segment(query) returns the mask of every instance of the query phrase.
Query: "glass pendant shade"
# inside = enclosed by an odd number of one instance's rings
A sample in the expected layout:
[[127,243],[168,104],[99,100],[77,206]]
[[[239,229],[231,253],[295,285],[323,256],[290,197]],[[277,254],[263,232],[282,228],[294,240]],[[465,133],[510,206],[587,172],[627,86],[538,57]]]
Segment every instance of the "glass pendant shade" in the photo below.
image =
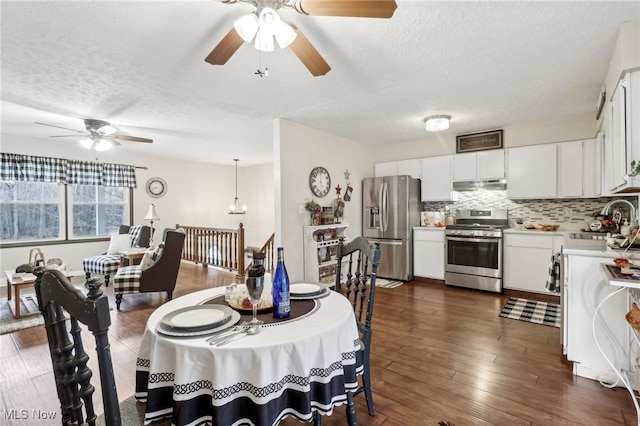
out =
[[275,9],[268,7],[264,7],[260,12],[259,17],[254,13],[242,17],[234,22],[234,27],[239,36],[247,43],[254,41],[254,47],[258,50],[271,53],[274,49],[274,36],[280,48],[286,48],[294,41],[297,35],[294,29],[288,24],[283,22]]
[[93,141],[89,138],[85,138],[81,140],[80,139],[80,144],[85,148],[90,150],[93,145]]
[[113,145],[113,144],[110,140],[106,139],[100,139],[95,143],[95,147],[96,151],[104,151],[110,149]]
[[247,210],[247,205],[242,205],[241,207],[237,194],[237,165],[239,160],[238,159],[234,159],[235,163],[235,196],[234,203],[229,205],[229,214],[245,214]]
[[257,16],[253,13],[240,18],[234,22],[234,27],[239,36],[246,42],[248,43],[252,41],[258,31],[259,27],[259,21]]

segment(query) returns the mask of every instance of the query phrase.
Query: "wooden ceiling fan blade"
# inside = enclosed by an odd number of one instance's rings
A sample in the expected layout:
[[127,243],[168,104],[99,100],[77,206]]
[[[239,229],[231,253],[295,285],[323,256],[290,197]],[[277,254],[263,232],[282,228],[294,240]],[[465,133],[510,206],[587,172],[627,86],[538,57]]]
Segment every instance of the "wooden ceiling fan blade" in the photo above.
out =
[[[63,138],[72,137],[77,138],[80,136],[78,135],[50,135],[49,138]],[[87,135],[88,137],[88,134]]]
[[137,142],[152,143],[153,141],[152,139],[122,135],[116,135],[112,137],[115,140],[119,139],[120,140],[124,140],[128,141]]
[[294,27],[294,29],[297,35],[295,40],[289,46],[294,53],[311,73],[314,76],[319,76],[324,75],[332,69],[306,37],[299,29]]
[[70,131],[76,132],[80,134],[85,134],[88,133],[84,130],[80,130],[72,129],[60,126],[44,123],[39,122],[35,122],[35,124],[37,124],[51,127],[58,128]]
[[397,7],[395,0],[296,0],[294,4],[295,10],[303,14],[318,16],[364,17],[369,18],[391,18]]
[[205,61],[213,65],[224,65],[239,48],[244,42],[233,27],[227,34],[205,59]]

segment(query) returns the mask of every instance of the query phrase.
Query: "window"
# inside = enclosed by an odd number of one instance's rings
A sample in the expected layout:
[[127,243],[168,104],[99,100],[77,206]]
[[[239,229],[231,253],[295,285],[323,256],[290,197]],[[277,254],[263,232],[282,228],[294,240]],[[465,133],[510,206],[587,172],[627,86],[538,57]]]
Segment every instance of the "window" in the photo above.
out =
[[[69,185],[45,182],[15,181],[0,181],[0,243],[16,243],[32,241],[49,241],[93,238],[107,235],[118,231],[119,225],[130,223],[129,217],[131,192],[129,188],[86,185]],[[69,206],[68,213],[65,206]]]
[[110,187],[87,185],[70,185],[71,210],[69,227],[72,231],[71,238],[82,238],[100,236],[118,232],[118,226],[129,222],[125,220],[128,209],[127,197],[128,189],[120,187]]

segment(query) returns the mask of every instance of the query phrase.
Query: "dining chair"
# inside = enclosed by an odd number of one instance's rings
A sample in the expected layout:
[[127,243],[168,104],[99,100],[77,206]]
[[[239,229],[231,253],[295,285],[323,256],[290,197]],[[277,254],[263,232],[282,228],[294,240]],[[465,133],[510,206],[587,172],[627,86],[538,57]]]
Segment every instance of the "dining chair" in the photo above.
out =
[[[120,255],[117,253],[107,253],[83,259],[83,270],[85,271],[87,280],[94,274],[103,275],[105,282],[105,286],[109,286],[109,277],[116,273],[120,265]],[[124,225],[120,225],[118,235],[128,234],[131,238],[130,247],[148,247],[150,243],[151,229],[148,225],[136,225],[132,226]]]
[[127,266],[118,268],[116,275],[114,276],[113,285],[117,308],[119,311],[124,294],[134,294],[148,292],[167,292],[167,300],[171,300],[176,283],[181,260],[185,236],[184,232],[166,228],[163,234],[163,241],[158,247],[148,264],[144,257],[140,264]]
[[[363,372],[362,377],[362,385],[359,386],[354,395],[364,392],[368,409],[369,415],[375,415],[371,385],[370,366],[370,352],[372,332],[371,323],[374,305],[375,287],[378,266],[380,262],[380,244],[376,243],[372,247],[364,237],[357,237],[346,245],[342,238],[337,247],[336,257],[337,261],[337,269],[335,290],[344,294],[353,306],[360,338],[360,350],[362,357]],[[345,271],[344,283],[341,282],[341,272],[344,264]]]
[[108,331],[111,322],[110,318],[108,298],[100,288],[102,281],[96,278],[87,281],[86,286],[89,290],[87,295],[74,287],[60,271],[39,267],[34,272],[36,276],[35,287],[39,308],[44,318],[57,391],[62,413],[62,424],[94,424],[97,418],[93,400],[94,388],[90,382],[92,372],[88,365],[89,357],[84,348],[80,324],[84,325],[94,334],[104,410],[104,418],[107,425],[121,425],[121,420],[109,342]]

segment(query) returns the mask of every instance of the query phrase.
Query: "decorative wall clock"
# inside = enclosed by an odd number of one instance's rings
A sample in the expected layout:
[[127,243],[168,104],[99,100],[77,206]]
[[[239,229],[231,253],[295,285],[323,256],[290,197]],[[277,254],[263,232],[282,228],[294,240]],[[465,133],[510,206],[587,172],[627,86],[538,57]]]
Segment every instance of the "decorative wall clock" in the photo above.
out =
[[158,198],[164,196],[166,193],[168,188],[165,180],[159,177],[151,177],[146,183],[146,191],[148,195],[154,198]]
[[323,167],[319,166],[312,169],[309,176],[309,186],[311,190],[314,195],[321,198],[327,195],[331,187],[331,179],[328,171]]

